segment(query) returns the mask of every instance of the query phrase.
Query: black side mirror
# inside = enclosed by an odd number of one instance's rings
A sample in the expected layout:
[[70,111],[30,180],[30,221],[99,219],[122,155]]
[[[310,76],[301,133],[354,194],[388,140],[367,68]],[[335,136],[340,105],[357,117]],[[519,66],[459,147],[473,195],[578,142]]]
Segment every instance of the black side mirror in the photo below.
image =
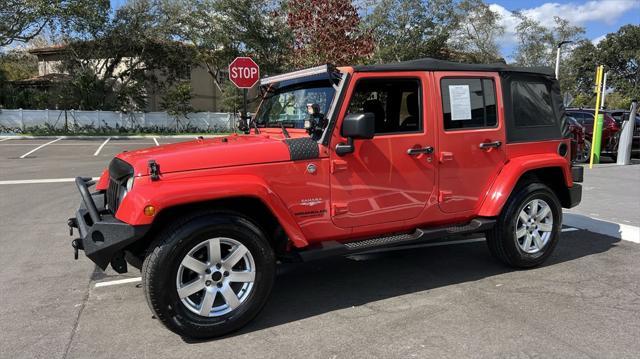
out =
[[370,139],[374,137],[375,131],[375,115],[369,111],[365,113],[361,113],[349,114],[344,118],[342,126],[342,134],[344,137],[356,139]]
[[366,113],[361,113],[349,114],[344,118],[342,126],[342,135],[348,139],[347,143],[339,143],[336,147],[336,153],[340,156],[354,152],[354,139],[372,139],[375,134],[375,114],[368,112]]

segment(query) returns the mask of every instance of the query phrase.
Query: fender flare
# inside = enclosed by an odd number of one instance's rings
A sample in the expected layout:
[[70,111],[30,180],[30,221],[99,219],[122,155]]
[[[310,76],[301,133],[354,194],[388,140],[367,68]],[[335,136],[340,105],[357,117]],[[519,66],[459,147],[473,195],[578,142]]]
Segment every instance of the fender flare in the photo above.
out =
[[566,159],[554,153],[555,154],[540,154],[523,156],[515,158],[506,163],[498,175],[487,193],[478,213],[478,216],[489,217],[494,217],[499,215],[504,205],[521,177],[527,172],[538,169],[547,168],[561,168],[564,182],[567,187],[573,187],[573,181],[571,172]]
[[[151,224],[158,214],[165,210],[176,206],[192,204],[214,200],[245,197],[258,199],[269,209],[281,225],[294,246],[299,248],[307,246],[308,243],[296,221],[278,195],[271,190],[264,180],[256,176],[250,175],[217,175],[209,176],[170,179],[166,177],[159,181],[151,181],[146,177],[140,178],[140,185],[132,190],[123,200],[115,217],[131,225],[138,225]],[[156,215],[152,217],[143,215],[143,209],[150,204],[156,208]]]

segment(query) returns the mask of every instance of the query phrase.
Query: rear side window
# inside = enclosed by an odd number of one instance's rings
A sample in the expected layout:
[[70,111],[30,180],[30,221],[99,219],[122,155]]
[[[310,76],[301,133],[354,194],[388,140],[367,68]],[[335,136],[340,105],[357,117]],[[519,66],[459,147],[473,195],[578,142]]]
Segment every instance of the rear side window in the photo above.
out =
[[547,84],[543,82],[520,81],[516,80],[511,83],[511,93],[513,102],[515,127],[528,127],[551,126],[555,125],[555,118],[550,90]]
[[[504,101],[504,108],[505,124],[507,132],[507,141],[511,143],[518,142],[554,140],[562,139],[569,135],[563,102],[558,81],[550,74],[527,73],[515,71],[511,72],[505,71],[500,74],[502,94]],[[582,120],[578,115],[577,120]]]
[[495,127],[497,123],[497,119],[496,98],[495,94],[494,83],[492,79],[469,78],[446,78],[441,80],[441,91],[443,106],[443,118],[445,130],[466,129],[474,128]]

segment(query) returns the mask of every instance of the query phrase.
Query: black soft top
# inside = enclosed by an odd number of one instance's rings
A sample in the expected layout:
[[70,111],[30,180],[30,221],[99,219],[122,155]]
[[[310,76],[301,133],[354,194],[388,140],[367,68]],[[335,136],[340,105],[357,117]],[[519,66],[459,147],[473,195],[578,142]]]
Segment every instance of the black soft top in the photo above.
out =
[[419,59],[401,62],[385,64],[366,65],[354,66],[354,72],[371,72],[394,71],[476,71],[525,73],[542,75],[547,76],[555,76],[553,69],[546,67],[516,67],[500,63],[492,64],[470,64],[447,61],[430,58]]

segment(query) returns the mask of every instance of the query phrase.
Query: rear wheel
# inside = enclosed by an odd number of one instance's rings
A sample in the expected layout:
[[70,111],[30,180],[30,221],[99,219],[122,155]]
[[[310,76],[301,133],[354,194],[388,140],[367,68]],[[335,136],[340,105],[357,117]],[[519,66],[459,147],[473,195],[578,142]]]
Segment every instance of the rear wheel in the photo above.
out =
[[487,242],[492,255],[509,266],[520,268],[527,268],[539,265],[550,256],[558,241],[562,218],[561,206],[555,194],[545,184],[531,183],[516,190],[508,200],[499,217],[495,227],[487,233]]
[[192,338],[209,338],[223,335],[240,328],[257,315],[266,302],[272,287],[275,276],[275,258],[269,243],[260,229],[250,221],[240,216],[221,213],[208,213],[191,216],[177,224],[160,239],[145,260],[142,271],[145,294],[152,310],[165,326],[180,335]]

